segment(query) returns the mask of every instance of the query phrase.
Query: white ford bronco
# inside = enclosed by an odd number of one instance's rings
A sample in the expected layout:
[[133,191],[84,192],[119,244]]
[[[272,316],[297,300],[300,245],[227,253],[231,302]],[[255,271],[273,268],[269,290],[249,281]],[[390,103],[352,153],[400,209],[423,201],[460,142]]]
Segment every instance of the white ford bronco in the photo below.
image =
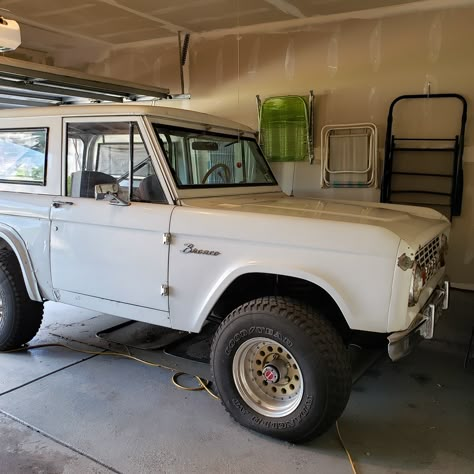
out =
[[434,210],[417,207],[293,198],[281,191],[257,143],[254,131],[242,125],[205,114],[163,107],[132,105],[93,105],[1,111],[0,120],[0,350],[7,351],[22,346],[32,339],[41,325],[44,301],[55,301],[165,327],[197,333],[212,319],[221,321],[212,341],[211,366],[216,388],[227,410],[237,421],[253,430],[298,443],[319,435],[335,422],[346,406],[351,388],[351,370],[348,346],[359,335],[378,335],[388,339],[388,353],[395,360],[407,354],[418,340],[432,337],[436,320],[448,303],[448,285],[444,278],[449,222]]

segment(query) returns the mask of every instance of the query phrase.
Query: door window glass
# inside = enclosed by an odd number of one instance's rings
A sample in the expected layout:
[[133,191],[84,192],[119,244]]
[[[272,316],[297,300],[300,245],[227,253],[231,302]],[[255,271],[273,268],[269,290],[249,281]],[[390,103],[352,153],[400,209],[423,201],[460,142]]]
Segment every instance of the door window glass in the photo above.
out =
[[119,197],[126,201],[140,201],[160,203],[166,202],[164,194],[153,167],[151,160],[136,123],[132,122],[95,122],[93,123],[69,123],[67,127],[67,195],[73,197],[95,198],[95,185],[115,183],[119,185]]

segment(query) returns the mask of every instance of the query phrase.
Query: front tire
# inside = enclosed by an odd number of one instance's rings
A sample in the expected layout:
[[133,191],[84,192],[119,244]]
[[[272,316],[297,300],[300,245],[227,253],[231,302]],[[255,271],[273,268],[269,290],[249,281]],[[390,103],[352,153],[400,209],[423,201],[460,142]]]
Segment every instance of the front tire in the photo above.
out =
[[325,318],[311,307],[283,297],[265,297],[248,302],[233,311],[220,325],[213,340],[211,355],[211,365],[216,388],[226,409],[234,419],[246,427],[267,435],[292,442],[303,442],[322,434],[339,418],[347,403],[351,388],[351,373],[349,353],[338,333]]
[[43,310],[43,303],[34,301],[29,298],[24,282],[20,266],[14,253],[6,248],[0,251],[0,351],[6,351],[18,348],[31,340],[36,334],[42,322]]

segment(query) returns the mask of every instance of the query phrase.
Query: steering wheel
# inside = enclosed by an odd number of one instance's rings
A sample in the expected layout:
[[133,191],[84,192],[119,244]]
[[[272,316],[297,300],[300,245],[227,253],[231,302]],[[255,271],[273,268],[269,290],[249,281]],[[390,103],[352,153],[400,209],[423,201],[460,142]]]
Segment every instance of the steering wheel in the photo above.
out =
[[[225,176],[223,177],[226,184],[230,183],[231,176],[231,172],[229,168],[226,164],[222,163],[218,163],[214,165],[205,173],[205,174],[201,181],[201,184],[205,184],[212,173],[214,173],[217,169],[222,168],[224,171]],[[218,175],[222,177],[221,173]]]

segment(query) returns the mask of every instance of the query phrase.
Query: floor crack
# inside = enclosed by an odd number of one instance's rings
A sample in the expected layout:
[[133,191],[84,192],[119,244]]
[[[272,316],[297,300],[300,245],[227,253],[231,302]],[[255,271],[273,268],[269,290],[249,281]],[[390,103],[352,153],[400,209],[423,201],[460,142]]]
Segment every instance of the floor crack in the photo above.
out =
[[1,409],[0,408],[0,413],[6,417],[14,421],[19,423],[24,426],[54,442],[72,451],[81,456],[86,458],[95,463],[103,467],[116,474],[123,474],[123,473],[99,460],[93,457],[81,450],[74,447],[68,443],[60,440],[40,429],[17,417]]
[[97,353],[83,358],[68,365],[64,366],[28,381],[20,385],[0,393],[0,397],[20,389],[31,384],[64,370],[74,366],[91,359],[97,356]]

